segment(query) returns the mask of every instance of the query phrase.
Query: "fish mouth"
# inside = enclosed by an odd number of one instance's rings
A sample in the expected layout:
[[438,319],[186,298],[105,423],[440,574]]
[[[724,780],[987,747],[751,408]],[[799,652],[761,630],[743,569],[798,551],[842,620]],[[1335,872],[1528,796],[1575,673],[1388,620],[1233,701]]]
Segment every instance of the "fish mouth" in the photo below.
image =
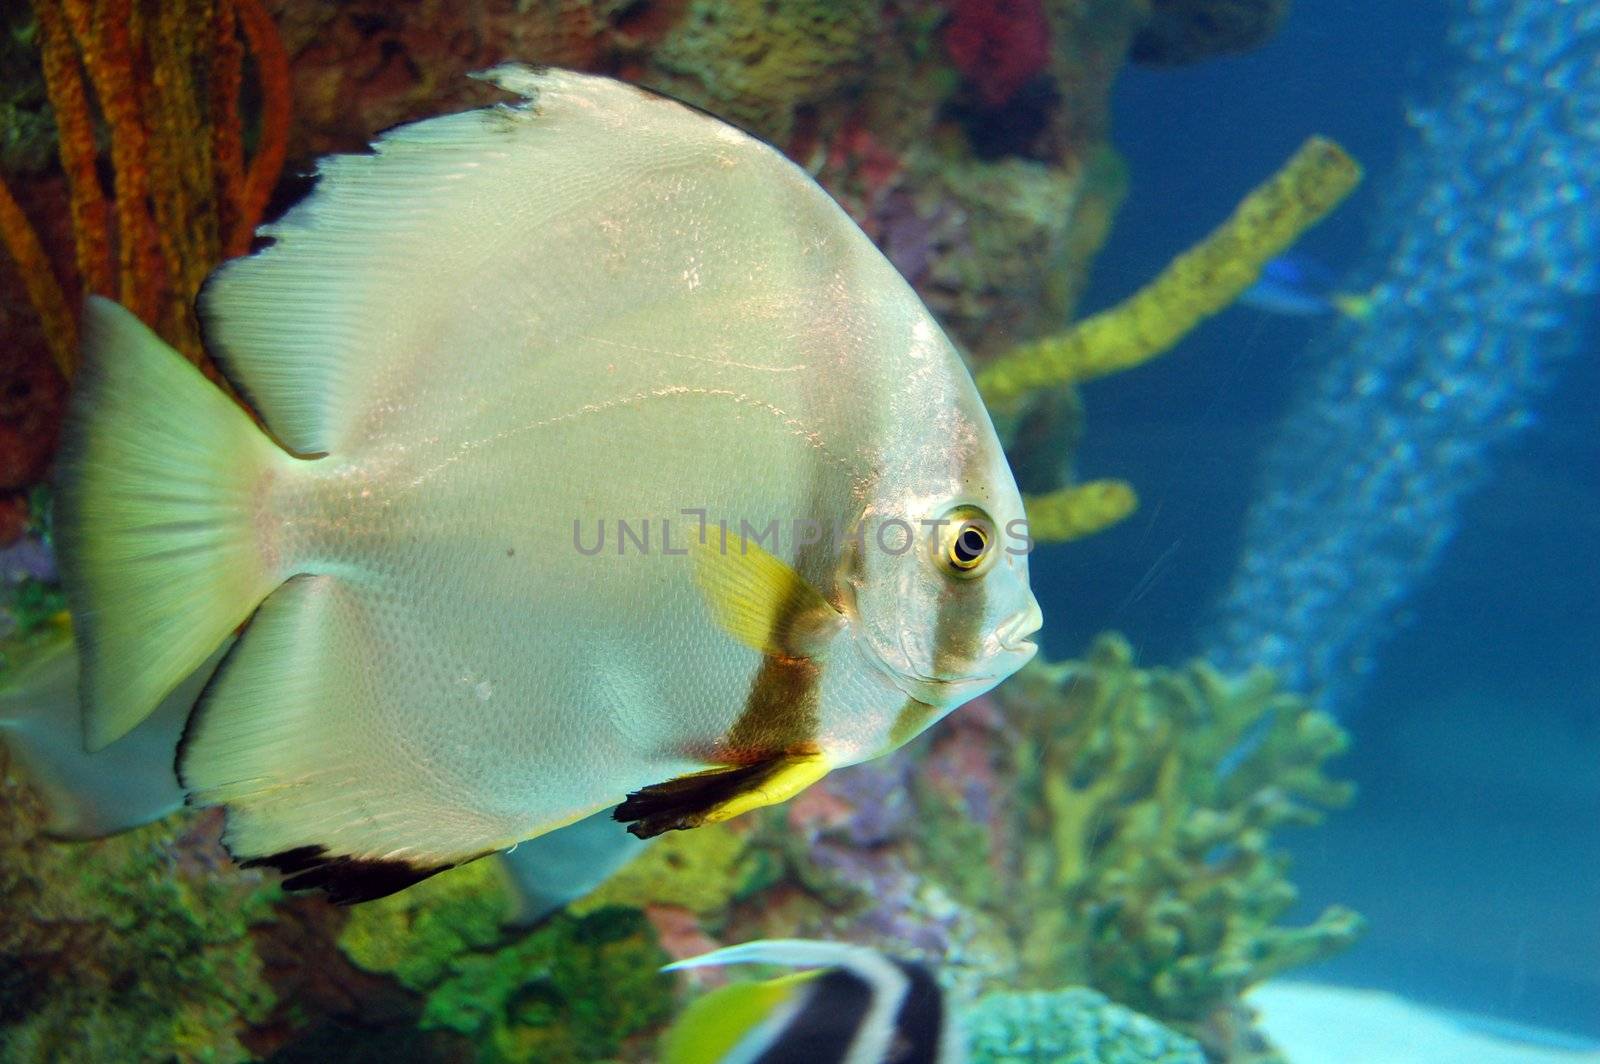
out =
[[1038,648],[1037,642],[1030,638],[1042,628],[1043,615],[1036,599],[1030,593],[1028,606],[1005,620],[996,632],[995,637],[1000,649],[1011,654],[1026,655],[1020,664],[1031,658]]

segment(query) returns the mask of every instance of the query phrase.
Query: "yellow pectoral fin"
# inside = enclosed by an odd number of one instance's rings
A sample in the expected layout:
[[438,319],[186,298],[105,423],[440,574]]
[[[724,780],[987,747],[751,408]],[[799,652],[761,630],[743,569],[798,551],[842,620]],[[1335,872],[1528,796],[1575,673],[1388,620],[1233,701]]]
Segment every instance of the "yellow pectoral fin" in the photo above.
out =
[[734,794],[725,801],[707,810],[704,823],[718,823],[750,811],[786,801],[823,778],[831,767],[821,755],[807,755],[800,757],[783,759],[773,773],[758,784]]
[[824,777],[832,766],[821,753],[809,753],[781,756],[749,765],[712,769],[683,776],[633,792],[616,810],[615,819],[627,824],[629,832],[640,838],[649,838],[670,830],[681,830],[724,821],[749,811],[785,801]]
[[844,622],[843,616],[795,569],[747,537],[713,530],[698,544],[691,548],[695,563],[695,578],[717,624],[741,643],[766,655],[778,657],[817,657]]

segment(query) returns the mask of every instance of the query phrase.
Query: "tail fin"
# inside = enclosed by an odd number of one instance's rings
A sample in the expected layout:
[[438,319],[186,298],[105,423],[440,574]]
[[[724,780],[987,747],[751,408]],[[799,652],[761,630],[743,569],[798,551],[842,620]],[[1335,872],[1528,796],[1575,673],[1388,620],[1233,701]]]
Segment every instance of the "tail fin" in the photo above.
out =
[[257,428],[242,409],[123,307],[93,296],[84,310],[84,359],[64,433],[57,528],[62,575],[74,616],[81,659],[85,745],[96,751],[130,731],[203,662],[282,580],[257,545],[254,501],[269,471],[293,461]]

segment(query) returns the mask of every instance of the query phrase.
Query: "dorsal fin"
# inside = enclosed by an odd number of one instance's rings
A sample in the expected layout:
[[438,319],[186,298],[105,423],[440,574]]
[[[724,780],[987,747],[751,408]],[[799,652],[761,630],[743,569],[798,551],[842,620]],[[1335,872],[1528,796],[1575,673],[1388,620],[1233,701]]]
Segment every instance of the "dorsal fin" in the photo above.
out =
[[[370,431],[397,408],[424,404],[437,381],[459,381],[488,342],[522,337],[529,358],[591,329],[596,315],[615,313],[604,301],[577,299],[559,289],[562,263],[593,263],[640,248],[614,248],[605,221],[620,210],[649,208],[631,200],[657,194],[664,175],[706,188],[708,178],[757,173],[779,180],[745,183],[745,193],[787,206],[767,213],[785,219],[798,207],[838,231],[850,223],[800,171],[771,148],[697,111],[622,82],[566,71],[505,65],[482,75],[524,102],[438,117],[395,128],[376,140],[371,154],[330,157],[319,164],[316,189],[280,220],[257,230],[272,246],[219,268],[201,294],[200,309],[211,351],[279,439],[301,456],[337,451],[348,434]],[[548,276],[551,283],[526,289],[549,297],[499,304],[489,292],[504,288],[506,278]]]

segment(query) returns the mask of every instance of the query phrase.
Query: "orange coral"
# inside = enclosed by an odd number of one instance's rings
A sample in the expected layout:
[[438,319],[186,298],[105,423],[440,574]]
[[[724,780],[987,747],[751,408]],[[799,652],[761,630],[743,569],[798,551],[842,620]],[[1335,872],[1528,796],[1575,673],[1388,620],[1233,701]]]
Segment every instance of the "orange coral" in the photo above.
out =
[[47,340],[59,365],[65,374],[70,368],[69,360],[76,343],[76,325],[53,269],[36,233],[4,181],[0,178],[0,234],[16,263],[28,295],[40,317]]
[[239,19],[256,61],[257,75],[262,97],[261,132],[255,155],[251,161],[240,209],[241,216],[228,245],[228,255],[242,254],[248,250],[250,238],[266,207],[283,165],[290,121],[291,91],[289,60],[271,17],[259,0],[235,0]]
[[87,291],[112,295],[112,276],[108,254],[110,241],[105,199],[96,172],[97,147],[85,87],[69,30],[59,9],[47,2],[35,5],[40,30],[42,64],[50,99],[54,101],[59,153],[69,188],[79,274]]
[[[115,296],[197,363],[204,357],[191,305],[206,274],[222,257],[246,252],[283,166],[290,116],[289,63],[271,17],[259,0],[33,0],[45,83],[59,132],[59,153],[68,188],[78,291]],[[67,287],[51,268],[40,240],[8,188],[0,182],[0,237],[18,266],[58,367],[70,377],[76,358],[76,326]],[[246,46],[252,55],[260,103],[260,123],[254,151],[246,168],[240,99]],[[112,176],[109,200],[99,174],[96,109],[109,146]]]

